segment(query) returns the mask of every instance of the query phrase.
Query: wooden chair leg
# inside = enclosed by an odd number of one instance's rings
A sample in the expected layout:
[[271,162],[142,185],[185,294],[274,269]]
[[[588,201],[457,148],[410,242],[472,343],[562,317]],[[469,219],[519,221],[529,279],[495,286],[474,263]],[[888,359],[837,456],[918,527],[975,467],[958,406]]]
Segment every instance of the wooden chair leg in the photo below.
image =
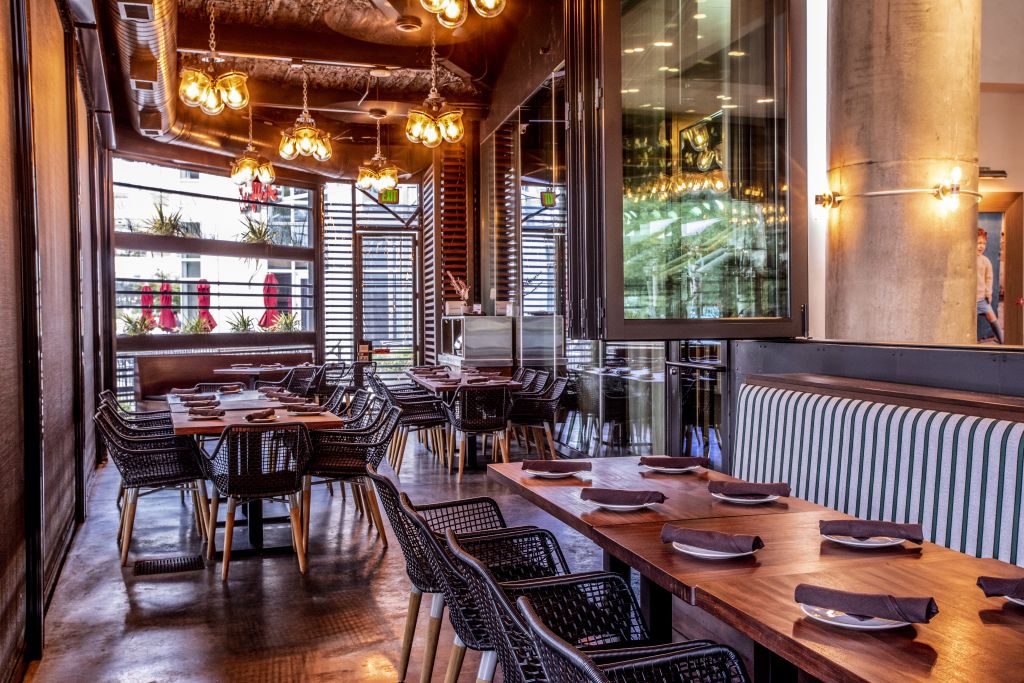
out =
[[201,511],[201,507],[197,488],[192,484],[189,488],[189,496],[192,502],[193,519],[196,527],[196,532],[202,537],[205,533],[204,517]]
[[127,490],[125,499],[124,526],[121,541],[121,565],[126,567],[128,557],[136,510],[139,491],[138,488],[132,488]]
[[357,486],[356,482],[349,482],[352,491],[354,504],[358,512],[363,513],[363,503],[362,498],[359,494],[358,486]]
[[396,477],[399,476],[404,457],[408,437],[410,430],[407,428],[402,432],[399,444],[399,449],[397,454],[396,463],[394,467]]
[[408,670],[408,666],[415,634],[415,630],[422,598],[422,592],[414,586],[410,591],[402,645],[400,663],[398,669],[398,681],[404,681]]
[[543,426],[544,432],[549,450],[550,450],[550,456],[552,460],[557,460],[557,453],[551,427],[546,421]]
[[375,523],[373,517],[373,511],[369,495],[368,487],[364,480],[359,480],[358,483],[359,491],[363,501],[363,508],[366,516],[366,520],[368,527],[373,527]]
[[448,666],[445,677],[444,683],[457,683],[460,675],[465,655],[466,646],[457,635],[454,640]]
[[507,464],[510,460],[510,438],[509,429],[506,429],[503,434],[503,445],[505,457],[505,461]]
[[289,495],[289,513],[291,524],[293,544],[294,545],[299,565],[300,573],[306,574],[306,555],[302,540],[302,529],[300,517],[300,504],[297,495],[293,493]]
[[232,497],[227,497],[227,508],[225,524],[224,539],[222,558],[222,581],[227,581],[229,570],[230,555],[235,521],[235,515],[237,503],[236,499]]
[[463,431],[460,442],[460,448],[459,463],[457,481],[458,483],[462,483],[465,462],[467,451],[467,445],[468,441],[467,434]]
[[365,485],[366,498],[370,509],[374,525],[382,542],[384,549],[388,549],[388,540],[385,529],[376,494],[374,490],[369,485]]
[[210,502],[205,479],[199,479],[196,483],[198,489],[198,493],[200,501],[203,524],[203,534],[205,538],[209,526],[208,521]]
[[442,593],[433,593],[431,603],[427,636],[425,646],[423,663],[421,672],[420,683],[431,683],[432,676],[442,622],[445,604]]
[[302,507],[301,514],[302,529],[301,540],[304,554],[308,548],[308,542],[310,522],[311,506],[311,492],[312,476],[306,475],[303,481],[303,487],[301,497],[301,503]]
[[207,549],[206,557],[208,561],[213,562],[215,555],[215,550],[216,528],[219,503],[219,495],[214,487],[213,495],[210,500],[210,507],[208,516]]

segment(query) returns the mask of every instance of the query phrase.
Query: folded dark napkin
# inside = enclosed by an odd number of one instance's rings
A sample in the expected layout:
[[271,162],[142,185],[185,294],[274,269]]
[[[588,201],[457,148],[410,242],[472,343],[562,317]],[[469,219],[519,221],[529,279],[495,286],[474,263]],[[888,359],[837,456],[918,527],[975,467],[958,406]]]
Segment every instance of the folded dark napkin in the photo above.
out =
[[711,465],[708,457],[681,457],[659,456],[645,456],[640,458],[639,464],[653,467],[676,468],[685,468],[699,466],[707,468]]
[[249,421],[267,419],[274,417],[276,411],[272,408],[270,408],[265,410],[249,413],[245,415],[245,420]]
[[464,380],[466,384],[476,384],[485,383],[490,380],[486,377],[481,377],[475,376],[473,377],[469,377]]
[[786,497],[790,496],[791,491],[789,485],[785,483],[756,483],[739,481],[735,482],[725,481],[711,481],[708,486],[708,492],[734,496],[761,496],[774,495]]
[[303,397],[295,396],[276,396],[275,399],[279,402],[283,404],[300,404],[305,403],[305,399]]
[[267,397],[271,398],[292,397],[293,395],[292,393],[286,390],[273,389],[263,392]]
[[195,386],[191,388],[172,388],[168,393],[172,395],[195,395],[196,391]]
[[658,491],[628,490],[623,490],[603,488],[583,488],[579,498],[600,504],[615,505],[643,505],[651,503],[662,503],[667,499],[665,495]]
[[700,530],[669,524],[663,526],[661,538],[664,543],[675,542],[708,550],[723,552],[747,553],[765,547],[762,539],[758,536],[738,534],[731,534],[707,530]]
[[590,471],[593,465],[589,462],[552,461],[546,460],[522,460],[522,469],[540,472],[560,473],[586,471]]
[[193,416],[212,417],[221,417],[227,414],[225,410],[214,407],[193,407],[189,409],[188,414]]
[[796,602],[827,609],[840,611],[853,616],[872,617],[914,623],[926,623],[938,613],[938,607],[932,597],[898,597],[882,594],[868,594],[842,591],[808,584],[800,584],[795,589],[794,598]]
[[820,520],[819,525],[820,533],[824,535],[850,536],[859,539],[864,539],[880,536],[905,539],[918,544],[924,541],[922,525],[918,524],[903,524],[881,521],[855,520]]
[[987,597],[994,597],[1001,596],[1010,597],[1018,599],[1024,599],[1024,579],[1006,579],[986,576],[982,576],[978,578],[977,584],[983,591]]
[[219,405],[219,401],[215,399],[205,399],[201,400],[186,400],[182,401],[182,405],[192,408],[193,407],[215,407]]
[[239,384],[230,384],[226,385],[219,386],[219,391],[224,392],[235,392],[240,391],[244,389],[243,385]]
[[298,413],[319,413],[324,410],[323,406],[315,404],[298,404],[296,405],[290,405],[286,408],[289,412]]

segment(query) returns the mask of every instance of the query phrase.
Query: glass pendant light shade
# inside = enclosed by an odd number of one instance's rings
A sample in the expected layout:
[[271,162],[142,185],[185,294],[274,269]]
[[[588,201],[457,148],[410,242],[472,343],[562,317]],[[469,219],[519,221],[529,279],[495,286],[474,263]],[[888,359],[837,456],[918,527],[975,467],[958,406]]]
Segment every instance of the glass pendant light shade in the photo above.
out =
[[699,170],[704,171],[708,171],[714,164],[716,160],[716,154],[711,150],[706,149],[700,152],[697,157],[696,164]]
[[720,195],[729,191],[730,187],[730,182],[728,177],[724,170],[720,169],[716,169],[710,173],[707,179],[707,187],[712,193]]
[[183,104],[190,107],[199,107],[205,99],[208,91],[211,86],[211,81],[207,74],[203,71],[189,67],[182,69],[180,74],[179,97]]
[[386,166],[379,171],[376,188],[379,191],[389,190],[396,188],[398,184],[398,168],[391,166]]
[[409,141],[415,143],[420,143],[424,127],[428,120],[427,116],[424,112],[417,110],[409,110],[406,128],[406,136]]
[[308,123],[302,122],[295,126],[293,130],[293,135],[298,153],[304,156],[310,156],[316,147],[319,136],[319,131]]
[[213,116],[218,115],[223,111],[225,105],[218,92],[215,87],[208,87],[205,96],[199,107],[205,114]]
[[437,16],[439,23],[446,28],[453,29],[460,27],[464,24],[468,16],[468,4],[467,0],[449,0],[441,11]]
[[358,170],[358,174],[356,182],[356,187],[362,190],[370,190],[375,186],[377,179],[377,173],[372,169],[360,166]]
[[424,125],[420,140],[421,143],[428,148],[435,148],[439,146],[443,140],[439,126],[435,121],[431,120]]
[[312,155],[316,160],[321,162],[328,161],[332,155],[332,147],[330,139],[328,135],[321,133],[314,145]]
[[236,71],[232,71],[220,76],[217,80],[216,86],[221,99],[227,107],[237,110],[245,108],[249,102],[249,94],[247,88],[247,78],[246,74]]
[[437,124],[443,138],[446,142],[453,143],[459,142],[463,138],[465,131],[462,119],[463,113],[461,110],[454,110],[444,114],[438,119]]
[[293,135],[293,128],[282,132],[282,138],[279,147],[279,154],[282,159],[287,160],[292,160],[296,158],[299,153],[295,139]]
[[470,0],[472,6],[479,15],[485,18],[492,18],[498,16],[505,8],[506,4],[506,0]]
[[452,0],[420,0],[420,3],[423,8],[429,12],[436,14],[441,13]]
[[259,165],[256,171],[256,178],[264,185],[269,185],[274,183],[276,179],[276,173],[272,164],[269,160],[259,156]]
[[241,157],[233,162],[230,176],[232,181],[239,185],[244,185],[252,182],[257,176],[260,165],[259,160],[247,150]]
[[686,129],[684,136],[696,152],[702,152],[706,150],[709,142],[709,136],[705,126],[702,124]]

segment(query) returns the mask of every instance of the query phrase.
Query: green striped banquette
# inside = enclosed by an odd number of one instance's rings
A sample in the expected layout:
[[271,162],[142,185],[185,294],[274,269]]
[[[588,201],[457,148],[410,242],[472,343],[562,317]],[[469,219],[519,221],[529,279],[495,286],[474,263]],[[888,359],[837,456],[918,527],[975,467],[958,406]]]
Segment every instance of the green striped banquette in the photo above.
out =
[[1024,529],[1021,518],[1024,483],[1024,423],[776,387],[742,384],[738,395],[733,458],[733,475],[753,481],[788,481],[797,496],[862,518],[922,523],[927,537],[934,542],[978,557],[992,557],[1024,566]]

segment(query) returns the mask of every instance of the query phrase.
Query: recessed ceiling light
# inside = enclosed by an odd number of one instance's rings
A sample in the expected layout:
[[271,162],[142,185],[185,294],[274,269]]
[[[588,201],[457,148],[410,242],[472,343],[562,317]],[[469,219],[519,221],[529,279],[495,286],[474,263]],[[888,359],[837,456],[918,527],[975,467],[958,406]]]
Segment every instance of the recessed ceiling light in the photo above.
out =
[[756,100],[757,103],[762,104],[773,103],[775,99],[771,98],[760,98]]
[[669,67],[667,66],[663,66],[658,68],[658,70],[663,72],[669,70]]
[[716,98],[717,99],[725,101],[731,100],[732,98],[731,96],[723,95],[717,95]]
[[636,88],[631,88],[627,90],[627,92],[632,93],[638,93],[640,89]]
[[703,35],[699,34],[696,37],[697,40],[699,40],[703,39]]
[[685,113],[694,113],[697,111],[694,109],[689,109],[685,110]]
[[656,106],[652,108],[655,110],[661,111],[665,110],[665,108],[664,106]]
[[739,105],[733,104],[725,104],[721,105],[722,110],[723,109],[733,109],[738,108]]
[[653,46],[658,47],[671,47],[673,46],[673,42],[669,41],[657,41],[653,43]]
[[693,15],[693,18],[699,20],[706,19],[707,15],[703,13],[697,13]]
[[671,67],[667,70],[671,73],[677,73],[679,72],[679,68],[675,67]]
[[370,70],[370,75],[376,78],[387,78],[391,77],[392,73],[389,69],[382,67],[377,67]]
[[652,105],[649,103],[645,103],[639,106],[642,108],[650,108]]
[[746,56],[747,53],[743,51],[737,50],[732,50],[727,53],[727,55],[733,57],[741,57]]
[[631,54],[635,51],[631,48],[626,48],[628,49],[624,49],[623,52],[625,54]]

